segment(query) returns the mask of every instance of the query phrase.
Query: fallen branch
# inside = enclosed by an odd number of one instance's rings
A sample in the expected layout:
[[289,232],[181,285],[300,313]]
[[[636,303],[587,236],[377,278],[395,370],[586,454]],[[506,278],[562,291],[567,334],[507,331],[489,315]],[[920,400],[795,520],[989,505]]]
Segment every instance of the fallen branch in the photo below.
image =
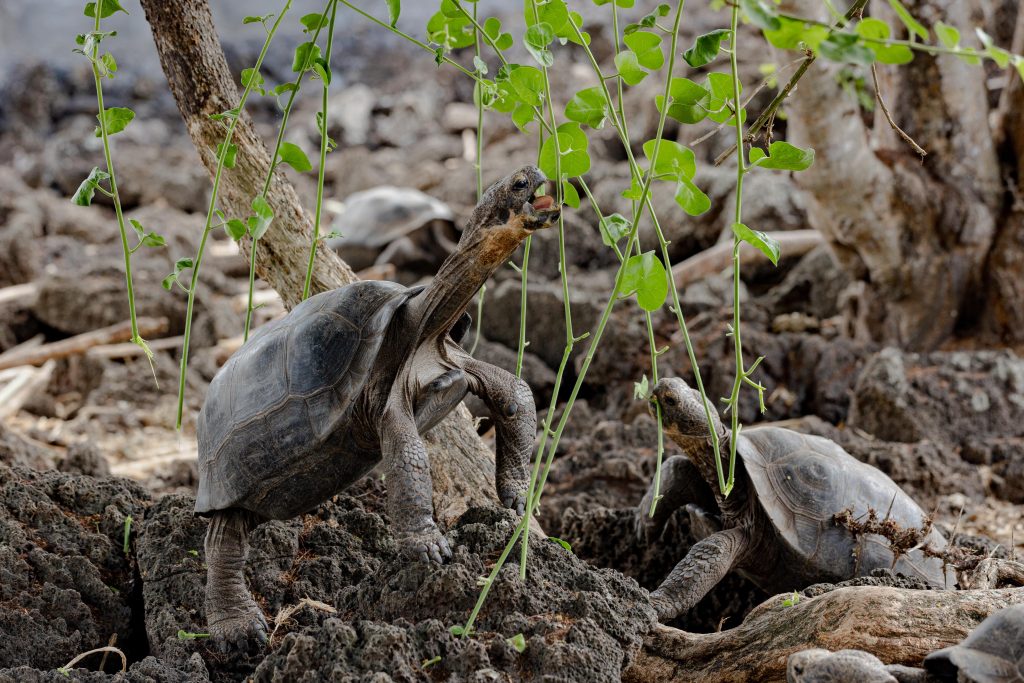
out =
[[11,303],[22,303],[27,305],[32,303],[35,299],[38,293],[38,286],[34,283],[27,283],[25,284],[15,285],[3,288],[0,288],[0,305]]
[[[16,353],[5,354],[0,360],[0,370],[21,366],[38,366],[49,360],[84,354],[92,347],[130,340],[132,335],[131,324],[127,321],[121,323],[81,334],[56,342],[22,350]],[[159,335],[167,331],[169,322],[166,318],[138,318],[139,334],[143,336]]]
[[776,596],[757,606],[737,628],[716,633],[696,634],[658,625],[623,678],[632,683],[711,681],[726,683],[786,681],[786,660],[790,654],[807,648],[858,649],[872,653],[886,663],[919,666],[926,654],[959,642],[988,615],[1001,608],[1024,603],[1024,590],[1013,588],[993,590],[943,591],[914,590],[869,586],[841,588],[814,598],[804,598],[792,606],[783,606],[783,596]]
[[[732,264],[732,242],[722,242],[673,266],[673,278],[678,288],[683,288],[720,272]],[[767,234],[779,243],[781,253],[787,257],[803,255],[825,242],[823,235],[815,229],[773,232]],[[751,245],[744,243],[741,248],[741,257],[745,263],[755,262],[767,259],[762,253]]]
[[[95,346],[86,352],[89,357],[112,359],[121,359],[144,355],[143,349],[134,343],[127,342]],[[154,352],[178,349],[183,345],[183,336],[161,338],[147,342],[150,350]]]
[[38,392],[44,390],[49,383],[55,368],[55,361],[48,361],[41,367],[21,367],[16,370],[17,374],[4,386],[0,390],[0,419],[15,413]]

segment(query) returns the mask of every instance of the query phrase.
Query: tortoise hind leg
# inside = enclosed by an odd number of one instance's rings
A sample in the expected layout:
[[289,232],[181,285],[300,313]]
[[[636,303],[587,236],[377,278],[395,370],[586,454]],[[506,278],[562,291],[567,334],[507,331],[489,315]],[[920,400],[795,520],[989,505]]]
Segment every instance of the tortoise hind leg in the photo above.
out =
[[205,552],[208,569],[205,608],[210,635],[220,649],[225,652],[231,646],[245,651],[254,640],[264,644],[267,640],[267,621],[246,586],[244,572],[248,549],[247,536],[260,522],[257,516],[246,510],[226,510],[217,512],[212,516],[205,540]]
[[694,606],[744,558],[751,542],[751,538],[746,528],[734,527],[713,534],[695,544],[684,559],[680,561],[661,585],[651,593],[651,602],[658,614],[659,621],[663,622],[685,613]]

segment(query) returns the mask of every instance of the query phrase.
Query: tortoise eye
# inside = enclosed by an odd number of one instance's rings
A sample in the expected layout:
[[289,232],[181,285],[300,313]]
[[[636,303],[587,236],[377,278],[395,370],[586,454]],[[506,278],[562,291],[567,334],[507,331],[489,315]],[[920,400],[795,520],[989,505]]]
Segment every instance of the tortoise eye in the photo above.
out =
[[523,190],[528,187],[528,183],[526,179],[519,179],[514,182],[513,187],[514,190]]
[[677,402],[674,396],[668,396],[664,398],[664,401],[667,406],[671,407],[675,406]]

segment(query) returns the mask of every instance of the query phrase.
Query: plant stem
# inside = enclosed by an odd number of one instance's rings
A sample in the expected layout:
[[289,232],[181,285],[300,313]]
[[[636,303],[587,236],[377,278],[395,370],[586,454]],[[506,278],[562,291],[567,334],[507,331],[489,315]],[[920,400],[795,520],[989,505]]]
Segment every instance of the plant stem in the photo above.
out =
[[[251,77],[242,94],[236,108],[237,114],[231,118],[228,130],[222,143],[214,178],[209,205],[202,235],[193,266],[188,295],[179,378],[179,385],[176,421],[176,428],[180,430],[182,424],[185,388],[189,350],[191,326],[194,308],[194,302],[202,260],[216,207],[221,177],[229,148],[238,120],[241,116],[246,102],[256,79]],[[292,0],[287,0],[270,30],[255,64],[253,74],[258,73],[273,38],[284,16],[290,8]]]
[[[111,153],[105,113],[102,79],[98,63],[100,42],[98,39],[93,42],[92,53],[89,58],[91,63],[97,100],[99,128],[101,134],[105,165],[109,174],[110,194],[114,207],[122,249],[131,328],[131,341],[142,349],[150,365],[155,382],[156,377],[153,354],[145,340],[139,335],[130,257],[132,250],[128,243],[126,228],[116,180],[116,175]],[[95,7],[94,31],[99,35],[102,9],[100,0]]]
[[[732,392],[728,404],[730,412],[731,424],[729,448],[730,452],[729,473],[723,495],[728,496],[734,486],[735,476],[735,463],[739,429],[739,394],[745,375],[741,338],[740,295],[741,239],[734,233],[733,256],[733,327],[732,332],[735,356],[735,374]],[[738,28],[739,8],[738,4],[732,8],[730,61],[733,86],[734,115],[736,134],[737,178],[735,194],[735,209],[734,224],[742,224],[742,199],[743,181],[746,170],[741,112],[740,87],[738,64]],[[721,479],[721,458],[716,462]]]
[[[478,204],[481,200],[483,193],[483,167],[482,163],[484,116],[483,93],[478,83],[473,85],[477,110],[476,143],[474,166],[476,177],[477,191],[476,195]],[[481,337],[482,315],[486,289],[486,284],[482,284],[479,291],[477,305],[477,315],[474,341],[469,351],[470,356],[474,355]],[[483,32],[477,27],[474,32],[474,55],[480,59],[480,37]],[[472,20],[476,26],[477,10],[477,4],[474,2]]]
[[[327,127],[329,100],[329,83],[325,81],[322,90],[321,113],[321,137],[313,238],[311,243],[310,254],[304,283],[302,299],[309,298],[314,260],[318,246],[322,212],[323,195],[325,179],[325,166],[328,143]],[[328,34],[324,57],[329,69],[332,51],[337,4],[336,0],[331,5],[331,12],[329,21]]]
[[[558,227],[559,249],[559,267],[563,299],[564,322],[566,337],[564,356],[568,356],[574,344],[568,281],[565,254],[565,231],[563,214],[559,212]],[[561,151],[552,99],[548,68],[542,64],[543,85],[546,105],[550,119],[551,141],[555,147],[554,162],[555,166],[556,204],[561,204],[562,194]],[[521,579],[525,580],[527,571],[527,559],[529,535],[529,521],[534,511],[534,494],[537,484],[537,478],[531,474],[524,515],[525,522],[521,547],[520,568]],[[521,297],[522,309],[521,317],[525,324],[526,284],[524,275]],[[535,20],[539,22],[536,0],[529,0]],[[542,451],[538,450],[533,472],[537,471]],[[521,366],[521,358],[517,358],[517,365]]]
[[[308,50],[293,88],[289,94],[289,98],[284,109],[269,167],[261,194],[265,199],[269,191],[278,162],[280,150],[293,106],[305,75],[308,71],[310,66],[310,57],[314,51]],[[247,308],[243,338],[243,344],[247,341],[251,327],[252,315],[254,311],[253,305],[256,255],[258,244],[258,239],[253,239],[251,245]],[[315,45],[322,28],[322,22],[319,22],[310,42]],[[321,15],[326,13],[329,5],[338,0],[328,0]]]

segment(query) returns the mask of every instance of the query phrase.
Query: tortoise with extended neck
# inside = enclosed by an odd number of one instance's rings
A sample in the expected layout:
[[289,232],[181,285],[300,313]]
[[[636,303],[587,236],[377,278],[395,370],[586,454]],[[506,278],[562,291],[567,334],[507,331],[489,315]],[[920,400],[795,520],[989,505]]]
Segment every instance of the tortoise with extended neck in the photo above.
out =
[[535,440],[536,414],[529,386],[512,374],[469,357],[456,342],[469,324],[465,311],[481,286],[530,233],[556,222],[560,210],[550,195],[538,194],[546,180],[538,169],[526,166],[488,188],[473,213],[456,249],[426,288],[407,288],[390,282],[359,282],[311,297],[281,319],[258,330],[215,376],[198,420],[199,480],[195,512],[212,516],[205,543],[207,570],[206,609],[210,633],[222,646],[266,639],[266,620],[244,584],[248,532],[265,520],[290,518],[309,511],[384,462],[387,476],[387,509],[400,544],[410,554],[440,563],[452,552],[433,519],[431,478],[427,454],[420,435],[439,423],[472,391],[492,410],[497,432],[496,487],[502,504],[522,512],[528,480],[528,460]]
[[[888,568],[938,587],[952,588],[955,579],[953,569],[918,546],[894,553],[887,538],[857,527],[873,517],[895,532],[917,530],[923,546],[941,552],[947,541],[934,529],[930,529],[924,511],[885,474],[851,456],[830,440],[775,427],[757,427],[743,430],[738,439],[735,485],[728,497],[721,496],[708,424],[700,394],[678,378],[660,380],[650,397],[660,405],[665,431],[687,455],[670,457],[663,465],[662,498],[653,519],[648,516],[654,489],[649,490],[637,512],[637,533],[648,539],[676,508],[686,506],[693,533],[700,539],[650,598],[663,622],[688,611],[730,571],[735,570],[769,592],[778,593],[802,589],[814,583],[839,581],[870,574],[875,568]],[[722,444],[723,456],[728,459],[729,435],[712,408],[711,415]]]

